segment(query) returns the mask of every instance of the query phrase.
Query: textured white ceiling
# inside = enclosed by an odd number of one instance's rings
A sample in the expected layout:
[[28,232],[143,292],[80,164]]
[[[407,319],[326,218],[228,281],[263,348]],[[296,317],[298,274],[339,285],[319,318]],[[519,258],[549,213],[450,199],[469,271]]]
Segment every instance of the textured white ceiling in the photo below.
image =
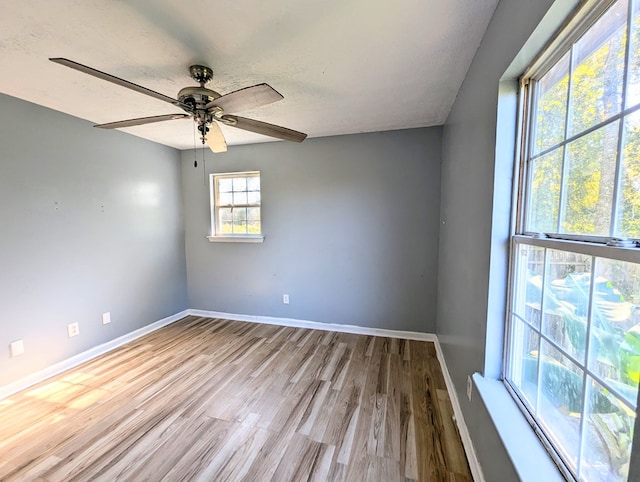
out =
[[[241,115],[306,132],[312,137],[438,125],[444,122],[498,0],[342,0],[338,1],[298,0],[251,1],[247,0],[2,0],[0,20],[0,92],[98,123],[181,111],[169,104],[47,61],[49,57],[64,57],[174,97],[182,87],[195,84],[188,74],[188,66],[195,63],[209,65],[214,71],[214,80],[207,86],[223,94],[250,85],[267,82],[286,97],[283,101]],[[194,128],[188,119],[122,129],[144,138],[181,149],[193,147]],[[229,145],[266,141],[270,138],[222,126]]]

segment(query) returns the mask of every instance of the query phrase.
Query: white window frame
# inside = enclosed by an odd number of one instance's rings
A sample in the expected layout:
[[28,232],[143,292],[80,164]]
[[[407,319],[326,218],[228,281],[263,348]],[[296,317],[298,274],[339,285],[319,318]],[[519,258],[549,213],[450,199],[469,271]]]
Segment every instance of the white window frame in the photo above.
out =
[[[519,106],[519,148],[516,173],[514,205],[515,215],[510,248],[511,254],[508,285],[508,305],[505,329],[505,342],[503,380],[506,387],[567,480],[577,480],[575,475],[565,462],[548,433],[530,410],[524,397],[509,379],[513,362],[510,358],[513,331],[511,321],[514,316],[515,271],[521,246],[531,246],[583,254],[588,256],[636,263],[640,264],[640,239],[620,240],[614,237],[617,219],[615,215],[618,187],[620,183],[621,143],[623,133],[619,132],[616,165],[616,179],[609,236],[595,236],[548,233],[534,233],[525,231],[527,213],[530,201],[531,146],[534,130],[531,125],[536,101],[534,83],[561,59],[573,45],[610,6],[614,4],[616,0],[586,0],[565,23],[560,32],[554,37],[533,62],[521,78]],[[563,144],[582,137],[609,123],[620,121],[620,132],[625,117],[639,110],[640,105],[627,107],[625,103],[628,76],[625,70],[621,112],[609,119],[571,137],[566,135]],[[585,381],[587,374],[600,383],[602,379],[589,368],[588,347],[589,331],[587,331],[587,345],[584,364],[578,364],[584,371]],[[638,473],[638,457],[632,452],[630,474]],[[627,32],[631,29],[633,1],[640,2],[640,0],[629,0]],[[636,428],[640,427],[640,416],[637,403],[627,405],[636,412]],[[640,451],[640,435],[636,429],[634,441],[635,452]],[[583,424],[587,392],[585,385],[582,392],[583,413],[581,420]],[[619,393],[605,382],[603,386],[623,400]],[[535,154],[538,158],[558,146],[553,146]],[[629,58],[629,35],[624,55]],[[559,211],[559,224],[563,214]],[[570,107],[567,94],[567,111]],[[590,303],[594,294],[590,293]],[[589,321],[587,330],[592,326]]]
[[[238,234],[234,233],[230,234],[221,232],[218,213],[220,208],[229,206],[221,206],[219,200],[218,180],[226,179],[256,177],[260,179],[260,171],[244,171],[242,172],[236,172],[214,173],[210,174],[210,203],[211,225],[211,234],[207,237],[210,242],[230,242],[253,243],[261,243],[265,240],[262,231],[262,202],[232,205],[232,208],[238,207],[239,208],[260,208],[261,216],[260,222],[261,234]],[[260,183],[260,193],[262,190],[262,183]]]

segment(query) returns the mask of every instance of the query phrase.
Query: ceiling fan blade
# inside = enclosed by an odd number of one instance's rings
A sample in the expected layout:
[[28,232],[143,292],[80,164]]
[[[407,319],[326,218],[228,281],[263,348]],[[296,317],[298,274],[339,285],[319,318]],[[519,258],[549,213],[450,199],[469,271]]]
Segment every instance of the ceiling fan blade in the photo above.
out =
[[219,126],[216,122],[212,122],[209,126],[209,130],[205,137],[206,142],[210,149],[215,153],[221,153],[227,151],[227,145],[223,134]]
[[307,134],[283,127],[260,121],[232,115],[224,115],[221,121],[229,120],[231,121],[227,125],[241,129],[276,138],[301,143],[307,136]]
[[191,107],[182,103],[177,100],[165,95],[117,77],[70,60],[65,58],[50,58],[49,60],[59,64],[93,76],[101,79],[130,89],[140,93],[148,95],[155,98],[190,110]]
[[262,83],[235,91],[222,96],[218,98],[206,105],[206,110],[215,106],[222,108],[224,112],[234,113],[249,110],[275,102],[283,99],[283,96],[266,83]]
[[170,120],[182,119],[192,117],[188,114],[169,114],[167,115],[162,115],[138,118],[114,122],[102,124],[94,125],[94,127],[102,128],[107,129],[111,129],[134,126]]

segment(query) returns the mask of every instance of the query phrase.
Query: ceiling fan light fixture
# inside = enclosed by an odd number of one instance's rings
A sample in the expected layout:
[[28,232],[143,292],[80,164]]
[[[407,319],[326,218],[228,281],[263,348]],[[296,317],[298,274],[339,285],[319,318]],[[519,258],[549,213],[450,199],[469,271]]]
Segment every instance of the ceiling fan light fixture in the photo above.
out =
[[214,153],[221,153],[227,151],[227,144],[218,124],[214,121],[207,130],[205,137],[206,143],[212,151]]

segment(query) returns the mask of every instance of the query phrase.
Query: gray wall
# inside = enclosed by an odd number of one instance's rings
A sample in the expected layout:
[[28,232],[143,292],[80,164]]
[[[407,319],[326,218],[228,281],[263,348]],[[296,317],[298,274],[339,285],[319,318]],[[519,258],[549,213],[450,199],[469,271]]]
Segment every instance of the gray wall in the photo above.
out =
[[[178,151],[119,132],[94,129],[90,123],[9,97],[0,95],[0,260],[0,387],[88,349],[187,308],[183,215],[180,188],[180,155]],[[24,338],[25,354],[10,358],[9,343]],[[67,338],[66,325],[73,322],[80,322],[80,336]],[[111,311],[112,324],[101,325],[101,313]]]
[[[194,151],[183,151],[182,173],[185,216],[189,300],[192,308],[242,314],[280,317],[382,328],[431,332],[435,331],[435,307],[440,181],[441,128],[431,128],[313,139],[297,144],[278,142],[231,147],[225,155],[213,155],[206,149],[206,168],[193,169]],[[204,237],[210,233],[209,196],[205,173],[244,171],[261,170],[263,232],[267,236],[263,244],[211,243]],[[282,293],[290,294],[290,305],[282,304]]]
[[[470,68],[443,130],[442,199],[439,262],[437,331],[458,396],[487,481],[519,480],[482,403],[476,394],[469,403],[465,391],[467,376],[478,371],[489,377],[500,377],[501,359],[503,350],[502,337],[505,316],[509,234],[510,226],[515,127],[515,82],[501,78],[518,55],[520,63],[536,53],[522,48],[552,4],[552,0],[529,1],[521,0],[501,0]],[[500,122],[500,143],[496,144],[496,128],[498,116],[510,122]]]

